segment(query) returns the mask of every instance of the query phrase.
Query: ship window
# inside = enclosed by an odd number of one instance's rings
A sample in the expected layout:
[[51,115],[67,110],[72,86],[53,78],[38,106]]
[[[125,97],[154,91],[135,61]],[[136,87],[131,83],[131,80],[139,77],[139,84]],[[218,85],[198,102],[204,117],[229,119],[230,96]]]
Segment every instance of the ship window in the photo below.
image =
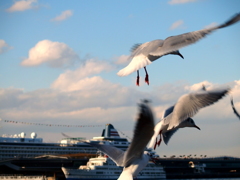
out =
[[96,172],[96,174],[103,174],[103,172]]

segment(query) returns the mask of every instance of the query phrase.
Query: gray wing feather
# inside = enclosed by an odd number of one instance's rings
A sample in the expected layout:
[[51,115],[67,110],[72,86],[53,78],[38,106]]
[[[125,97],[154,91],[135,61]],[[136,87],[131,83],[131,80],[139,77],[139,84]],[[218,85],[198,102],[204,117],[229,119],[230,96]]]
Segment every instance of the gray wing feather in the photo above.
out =
[[160,56],[165,55],[173,51],[179,50],[179,49],[194,43],[198,41],[215,30],[229,26],[239,21],[240,19],[240,13],[237,14],[229,20],[223,24],[218,26],[206,29],[204,29],[183,34],[175,36],[171,36],[165,39],[163,45],[161,46],[156,50],[150,53],[150,55],[156,56]]
[[129,147],[126,152],[124,160],[124,167],[126,167],[130,165],[134,160],[141,157],[143,153],[146,146],[154,133],[154,119],[153,114],[151,108],[146,104],[148,103],[142,103],[139,105],[140,111],[139,116],[135,127],[133,139]]
[[95,147],[101,151],[106,154],[119,166],[123,166],[124,152],[124,151],[113,146],[109,145],[100,144],[94,143],[84,142],[90,145],[91,146]]
[[177,50],[184,47],[194,43],[201,39],[214,30],[211,29],[202,30],[186,33],[179,35],[175,36],[171,36],[164,40],[164,42],[163,46],[158,48],[155,52],[152,52],[149,54],[157,56],[158,55],[164,55]]
[[141,47],[142,43],[138,43],[134,45],[133,45],[131,49],[131,51],[132,53],[138,49],[140,45]]
[[177,126],[186,119],[193,116],[202,108],[210,105],[218,101],[230,91],[230,88],[224,88],[226,89],[221,89],[209,91],[203,91],[195,93],[187,94],[180,97],[174,108],[171,119],[168,129],[169,130]]
[[173,112],[174,106],[175,105],[171,106],[167,109],[164,111],[162,119],[166,117]]
[[162,134],[163,140],[166,145],[167,145],[169,141],[173,135],[178,129],[177,127],[176,129],[170,130],[165,133]]

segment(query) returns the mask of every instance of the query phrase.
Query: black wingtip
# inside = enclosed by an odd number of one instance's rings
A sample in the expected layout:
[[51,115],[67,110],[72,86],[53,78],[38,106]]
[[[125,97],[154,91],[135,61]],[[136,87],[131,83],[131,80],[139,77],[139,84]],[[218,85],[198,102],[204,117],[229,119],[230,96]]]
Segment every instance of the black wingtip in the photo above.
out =
[[229,20],[223,24],[218,27],[219,28],[223,28],[231,25],[234,24],[240,20],[240,13],[238,13],[235,15]]

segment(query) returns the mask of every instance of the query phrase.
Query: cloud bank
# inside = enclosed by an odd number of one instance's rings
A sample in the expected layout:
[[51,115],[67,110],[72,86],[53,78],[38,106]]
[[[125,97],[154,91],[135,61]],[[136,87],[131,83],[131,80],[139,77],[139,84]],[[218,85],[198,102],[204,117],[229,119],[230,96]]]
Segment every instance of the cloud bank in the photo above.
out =
[[[38,123],[53,124],[80,125],[104,125],[110,123],[122,131],[131,138],[138,110],[137,103],[142,99],[151,99],[156,123],[160,120],[165,109],[176,103],[179,97],[184,94],[200,90],[204,84],[208,90],[221,85],[205,81],[194,84],[182,83],[173,83],[163,84],[150,89],[146,92],[137,87],[127,87],[117,83],[105,79],[102,73],[107,73],[115,68],[115,67],[107,62],[94,59],[89,59],[77,69],[73,70],[68,70],[59,75],[49,88],[26,92],[22,89],[14,88],[0,88],[0,112],[2,120],[7,120]],[[172,138],[168,146],[162,145],[157,151],[160,155],[177,153],[182,153],[186,154],[212,152],[219,155],[228,155],[223,153],[226,144],[220,144],[224,141],[231,149],[230,154],[236,154],[239,152],[240,144],[238,139],[240,124],[238,119],[231,108],[229,95],[218,102],[199,111],[197,115],[193,117],[196,123],[201,129],[201,131],[193,130],[193,128],[186,128],[179,130],[178,134]],[[79,129],[66,129],[37,127],[37,132],[40,136],[49,140],[49,137],[58,138],[56,133],[65,132],[73,136],[88,136],[85,138],[90,138],[100,135],[102,128],[97,132],[89,129],[81,130],[81,134]],[[224,85],[232,88],[231,94],[234,99],[236,109],[240,111],[240,80],[227,83]],[[14,125],[1,123],[3,133],[16,133],[13,126],[15,126],[29,134],[36,128],[23,125],[19,123]],[[223,151],[213,151],[214,147],[218,147]],[[219,138],[223,141],[214,142]],[[212,147],[208,144],[213,140]],[[60,139],[52,139],[52,141],[56,141]],[[188,144],[188,146],[183,146],[183,144]]]
[[[0,112],[2,120],[8,120],[28,122],[55,124],[83,125],[94,124],[102,125],[110,123],[131,137],[138,109],[137,104],[141,99],[146,98],[152,100],[152,105],[156,119],[155,122],[159,121],[165,109],[174,104],[181,95],[201,89],[203,83],[208,90],[213,87],[217,87],[220,85],[206,81],[195,84],[165,84],[156,87],[148,92],[139,91],[139,88],[127,87],[106,80],[98,75],[101,72],[112,68],[108,65],[95,60],[91,60],[77,70],[64,72],[54,81],[51,88],[47,89],[41,89],[29,92],[25,92],[23,89],[11,88],[0,88]],[[213,146],[209,146],[209,141],[216,141],[219,137],[223,142],[227,142],[230,137],[232,142],[228,146],[232,148],[231,153],[237,153],[240,146],[238,138],[239,132],[238,127],[240,126],[239,121],[231,109],[229,96],[226,96],[217,103],[202,110],[193,118],[202,131],[194,130],[190,128],[185,128],[179,131],[177,136],[174,136],[168,146],[162,145],[158,150],[160,155],[174,153],[185,153],[214,152],[219,155],[222,151],[217,152],[210,149],[217,146],[221,147],[221,144],[215,142]],[[79,129],[50,129],[37,127],[37,132],[42,138],[56,137],[56,133],[69,131],[79,137]],[[231,94],[234,98],[236,110],[240,110],[240,80],[226,84],[232,87]],[[3,133],[12,133],[8,130],[16,126],[29,134],[34,128],[33,126],[15,125],[10,125],[2,124]],[[100,135],[101,129],[100,132],[88,132],[88,138]],[[196,152],[196,148],[201,142],[201,147],[199,147],[199,152]],[[81,129],[81,136],[86,135]],[[224,128],[228,134],[222,132]],[[188,144],[191,146],[183,146],[183,144]],[[89,67],[97,67],[93,70]],[[49,135],[44,137],[45,132]],[[195,152],[191,152],[194,148]]]
[[22,66],[36,66],[40,65],[44,63],[52,67],[61,67],[68,66],[74,63],[75,60],[79,59],[78,55],[69,47],[65,44],[60,42],[55,42],[48,40],[42,40],[37,43],[34,47],[29,50],[29,54],[28,58],[23,60],[21,63]]

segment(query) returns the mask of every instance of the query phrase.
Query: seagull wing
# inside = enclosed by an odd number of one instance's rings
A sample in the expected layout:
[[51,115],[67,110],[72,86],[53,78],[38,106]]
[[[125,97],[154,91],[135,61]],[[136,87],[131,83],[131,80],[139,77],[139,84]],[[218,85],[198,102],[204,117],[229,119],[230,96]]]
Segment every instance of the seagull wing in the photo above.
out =
[[163,140],[166,145],[167,145],[172,136],[179,128],[175,128],[177,129],[170,130],[165,133],[162,134]]
[[105,145],[103,144],[84,142],[90,145],[91,146],[95,147],[101,151],[106,154],[119,166],[123,166],[124,151],[120,149],[110,145]]
[[160,56],[165,55],[169,53],[174,51],[179,50],[179,49],[194,43],[198,41],[215,30],[229,26],[239,21],[240,19],[240,13],[238,13],[228,21],[221,25],[206,29],[204,29],[183,34],[175,36],[171,36],[165,39],[163,45],[158,47],[158,49],[150,53],[150,55],[156,56]]
[[176,127],[182,122],[187,119],[187,118],[192,117],[202,108],[210,105],[216,102],[224,96],[230,91],[230,88],[225,88],[223,89],[217,89],[209,91],[202,91],[194,93],[187,94],[180,97],[177,103],[176,103],[172,114],[171,114],[166,118],[171,118],[171,120],[169,120],[169,124],[168,129],[169,130]]
[[124,167],[127,167],[135,160],[142,157],[143,152],[152,136],[154,132],[154,119],[153,114],[151,108],[146,104],[148,103],[141,103],[139,106],[140,110],[138,119],[135,127],[133,139],[130,145],[125,154],[124,161]]
[[166,117],[173,112],[174,106],[175,105],[171,106],[167,109],[165,110],[163,114],[162,119]]
[[233,111],[238,118],[240,119],[240,115],[235,108],[233,101],[233,98],[231,96],[231,104]]

